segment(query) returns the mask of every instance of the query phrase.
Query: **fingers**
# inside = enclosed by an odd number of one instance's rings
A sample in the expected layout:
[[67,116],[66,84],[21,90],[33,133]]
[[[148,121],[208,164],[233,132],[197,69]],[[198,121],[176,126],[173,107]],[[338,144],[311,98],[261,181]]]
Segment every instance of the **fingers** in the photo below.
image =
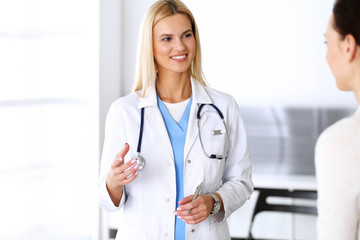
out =
[[[113,174],[117,174],[118,175],[130,168],[135,162],[134,161],[130,161],[124,164],[124,159],[129,150],[129,144],[127,143],[125,143],[125,145],[123,149],[116,155],[115,159],[112,164],[111,167]],[[128,175],[130,175],[129,173]]]
[[[112,165],[111,167],[111,171],[112,171],[114,175],[119,175],[123,173],[124,172],[128,172],[130,169],[135,167],[136,166],[137,166],[136,170],[138,167],[138,165],[133,165],[136,163],[136,160],[133,159],[133,160],[126,162],[128,163],[123,163],[123,159],[121,165]],[[126,175],[130,175],[130,172],[129,174]]]
[[[212,208],[209,209],[207,202],[209,201],[208,197],[210,196],[208,195],[200,195],[193,201],[189,201],[190,198],[192,200],[193,195],[189,195],[191,196],[186,197],[179,202],[187,202],[184,204],[179,206],[175,212],[174,210],[174,214],[179,218],[182,219],[185,223],[190,224],[196,224],[201,222],[205,220],[210,214]],[[188,213],[189,209],[191,211]]]
[[134,159],[126,163],[124,163],[124,158],[127,153],[128,153],[129,149],[129,145],[126,143],[124,147],[116,156],[111,166],[110,172],[109,174],[111,182],[109,183],[113,186],[116,186],[121,187],[131,182],[136,178],[138,169],[139,167]]
[[124,185],[128,184],[134,180],[136,178],[138,169],[140,167],[136,164],[136,160],[132,160],[120,166],[114,167],[111,168],[111,172],[113,176],[117,183],[117,185]]
[[178,205],[183,205],[187,203],[191,202],[194,195],[190,195],[186,197],[184,197],[181,201],[177,202],[180,204]]
[[138,173],[138,165],[134,165],[129,169],[125,171],[119,175],[119,179],[122,179],[118,182],[122,185],[125,185],[131,183],[136,177]]
[[197,215],[185,217],[179,218],[181,219],[187,224],[189,224],[194,225],[199,223],[207,219],[207,217],[199,214]]
[[116,155],[115,159],[112,164],[112,166],[116,167],[122,165],[124,162],[124,158],[127,153],[128,153],[129,149],[129,144],[127,143],[125,143],[124,148]]
[[186,215],[186,212],[185,215],[178,215],[176,216],[185,222],[185,223],[190,224],[196,224],[201,222],[205,220],[209,215],[205,211],[201,211],[196,213],[193,211],[197,209],[192,209],[190,214]]
[[178,216],[183,216],[194,215],[198,213],[206,210],[206,207],[201,196],[200,195],[197,199],[186,204],[182,205],[179,206],[175,212],[176,212]]
[[137,173],[139,167],[140,166],[136,164],[136,161],[137,160],[133,159],[132,160],[124,164],[117,169],[116,168],[117,174],[118,174],[120,178],[125,179],[123,178],[128,178],[132,176],[132,174]]

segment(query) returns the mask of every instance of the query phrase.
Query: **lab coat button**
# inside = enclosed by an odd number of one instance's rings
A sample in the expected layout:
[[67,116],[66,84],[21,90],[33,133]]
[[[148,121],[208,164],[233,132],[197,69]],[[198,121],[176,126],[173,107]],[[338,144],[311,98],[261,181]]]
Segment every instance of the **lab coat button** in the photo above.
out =
[[191,161],[191,160],[187,160],[187,161],[190,165]]
[[164,237],[167,237],[169,235],[166,233],[164,233]]
[[195,233],[195,229],[191,229],[192,234],[194,231]]
[[171,167],[171,163],[168,163],[167,166],[170,167]]
[[169,198],[166,198],[165,201],[168,202],[170,201]]

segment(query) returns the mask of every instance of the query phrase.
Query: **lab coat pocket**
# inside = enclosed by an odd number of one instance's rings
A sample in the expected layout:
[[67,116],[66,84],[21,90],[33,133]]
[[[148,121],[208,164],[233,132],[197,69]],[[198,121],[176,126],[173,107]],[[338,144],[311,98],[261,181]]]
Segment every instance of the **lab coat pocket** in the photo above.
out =
[[146,240],[146,232],[132,229],[127,226],[120,226],[117,233],[116,238],[115,240]]
[[209,226],[210,240],[219,240],[217,239],[225,240],[229,240],[231,239],[230,234],[228,229],[227,224],[223,223],[219,224],[214,221],[213,223],[209,224]]
[[[204,172],[205,182],[211,183],[212,188],[211,191],[215,191],[219,188],[224,167],[225,159],[223,159],[209,158],[208,156],[204,156],[203,160],[204,162]],[[204,144],[207,144],[207,149],[211,150],[211,154],[220,154],[223,148],[224,141],[208,141]]]
[[204,140],[202,144],[203,151],[204,151],[206,156],[214,160],[218,160],[221,161],[221,158],[224,159],[223,157],[226,156],[227,147],[226,145],[226,141],[224,140],[216,140],[208,141]]
[[228,135],[225,124],[221,119],[216,112],[210,112],[199,120],[199,127],[198,129],[199,133],[199,139],[206,156],[207,155],[210,158],[222,158],[226,155],[227,149],[227,145]]

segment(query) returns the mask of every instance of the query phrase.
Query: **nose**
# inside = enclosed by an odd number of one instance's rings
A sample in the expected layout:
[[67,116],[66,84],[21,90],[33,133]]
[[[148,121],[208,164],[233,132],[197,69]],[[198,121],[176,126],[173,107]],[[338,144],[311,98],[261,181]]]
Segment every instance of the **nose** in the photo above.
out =
[[174,50],[178,51],[181,52],[179,51],[184,51],[185,49],[186,48],[184,42],[183,44],[183,40],[184,39],[180,38],[176,40],[174,46],[173,45]]

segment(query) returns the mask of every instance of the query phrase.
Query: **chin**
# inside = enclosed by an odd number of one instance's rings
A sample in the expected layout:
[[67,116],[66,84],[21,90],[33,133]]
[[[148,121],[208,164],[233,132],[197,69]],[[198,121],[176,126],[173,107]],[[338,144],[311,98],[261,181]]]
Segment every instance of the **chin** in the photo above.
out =
[[190,70],[190,68],[185,68],[181,69],[173,69],[173,72],[179,73],[183,73],[191,71]]
[[352,91],[352,89],[346,84],[344,84],[344,80],[340,80],[336,79],[336,85],[339,90],[344,91]]

